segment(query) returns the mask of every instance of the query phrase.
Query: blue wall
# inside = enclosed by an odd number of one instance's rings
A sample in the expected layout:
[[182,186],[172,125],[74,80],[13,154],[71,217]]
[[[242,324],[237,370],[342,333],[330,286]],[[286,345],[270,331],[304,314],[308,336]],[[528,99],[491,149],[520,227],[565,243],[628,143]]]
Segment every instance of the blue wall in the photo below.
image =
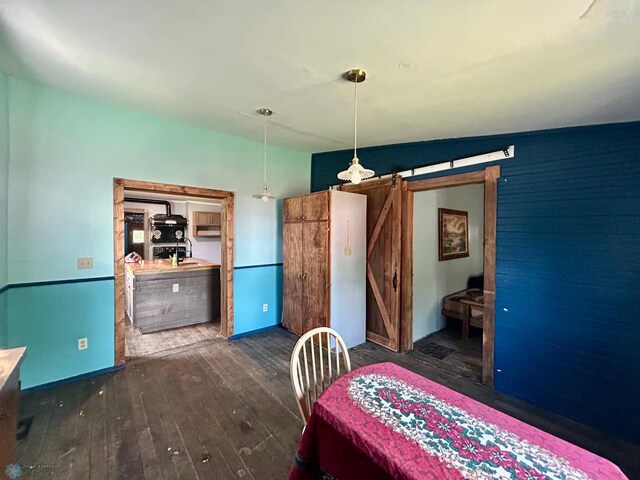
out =
[[[0,290],[4,273],[10,288],[0,295],[0,342],[6,329],[8,346],[27,346],[27,354],[22,370],[23,386],[27,388],[107,368],[113,365],[113,177],[120,177],[234,191],[235,195],[234,239],[236,276],[234,280],[235,334],[249,332],[279,321],[279,297],[281,293],[281,271],[275,265],[281,262],[281,202],[264,203],[251,197],[263,186],[263,144],[138,111],[118,105],[47,88],[9,76],[0,76],[0,105],[8,103],[9,109],[0,110],[0,152],[5,148],[1,138],[9,138],[7,189],[0,192],[6,219],[0,226]],[[279,198],[308,192],[311,154],[268,146],[270,189]],[[94,269],[77,270],[77,257],[94,257]],[[77,350],[77,339],[87,336],[90,348],[81,352]],[[262,313],[263,303],[271,305],[268,312]],[[81,279],[88,282],[63,283]]]
[[[364,165],[380,174],[501,149],[511,144],[515,144],[515,158],[502,161],[502,175],[498,187],[497,262],[495,353],[495,389],[640,444],[640,324],[638,318],[640,266],[640,122],[629,123],[387,146],[362,149],[359,156]],[[351,152],[343,151],[312,155],[312,190],[319,190],[336,183],[335,175],[350,162]]]
[[[281,324],[282,302],[282,264],[273,264],[275,265],[243,267],[234,269],[235,282],[234,301],[234,311],[235,317],[234,334],[236,335]],[[268,305],[268,312],[262,312],[264,303]],[[274,285],[275,288],[264,289],[264,285]]]
[[[9,323],[9,337],[13,345],[28,345],[28,353],[25,357],[21,370],[22,388],[28,388],[56,380],[79,375],[113,366],[114,337],[113,328],[113,305],[114,285],[112,279],[85,282],[30,286],[16,286],[8,289],[8,308],[13,321]],[[77,350],[77,338],[89,338],[89,349],[81,351]]]

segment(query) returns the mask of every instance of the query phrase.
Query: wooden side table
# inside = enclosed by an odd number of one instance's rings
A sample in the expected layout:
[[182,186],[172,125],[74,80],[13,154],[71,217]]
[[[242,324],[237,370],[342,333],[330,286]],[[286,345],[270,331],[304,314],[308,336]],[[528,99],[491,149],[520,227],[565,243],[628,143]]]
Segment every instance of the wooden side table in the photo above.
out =
[[475,308],[482,310],[484,307],[483,302],[476,301],[471,299],[460,299],[459,302],[465,306],[464,312],[462,320],[462,335],[467,338],[469,334],[469,329],[470,325],[481,328],[483,327],[483,314],[477,315],[472,315],[471,311]]
[[3,474],[8,465],[16,463],[17,459],[17,443],[16,438],[18,406],[20,391],[19,370],[20,364],[24,356],[26,348],[24,347],[5,350],[0,350],[0,467],[1,471],[0,475]]

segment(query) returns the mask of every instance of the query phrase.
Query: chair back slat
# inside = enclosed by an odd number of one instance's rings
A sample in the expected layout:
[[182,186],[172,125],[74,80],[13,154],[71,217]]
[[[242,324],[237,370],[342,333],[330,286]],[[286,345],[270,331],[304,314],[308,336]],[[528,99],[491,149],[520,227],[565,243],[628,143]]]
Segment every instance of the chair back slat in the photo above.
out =
[[[351,371],[349,353],[343,340],[337,332],[327,327],[319,327],[304,334],[297,342],[292,353],[290,367],[292,385],[305,425],[310,414],[313,404],[330,384],[341,375],[341,369],[345,373]],[[326,333],[326,344],[322,339]],[[309,344],[309,352],[307,352],[307,344]],[[335,349],[335,358],[332,354]]]

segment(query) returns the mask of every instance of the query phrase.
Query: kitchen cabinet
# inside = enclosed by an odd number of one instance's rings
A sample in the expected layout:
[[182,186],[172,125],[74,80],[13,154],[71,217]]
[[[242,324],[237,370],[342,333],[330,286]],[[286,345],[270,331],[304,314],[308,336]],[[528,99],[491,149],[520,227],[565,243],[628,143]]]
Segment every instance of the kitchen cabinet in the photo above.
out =
[[328,326],[338,331],[349,347],[365,342],[366,234],[366,199],[365,195],[336,191],[326,191],[283,199],[283,326],[300,335],[315,327]]
[[194,211],[192,215],[192,236],[209,237],[220,237],[221,233],[221,212]]

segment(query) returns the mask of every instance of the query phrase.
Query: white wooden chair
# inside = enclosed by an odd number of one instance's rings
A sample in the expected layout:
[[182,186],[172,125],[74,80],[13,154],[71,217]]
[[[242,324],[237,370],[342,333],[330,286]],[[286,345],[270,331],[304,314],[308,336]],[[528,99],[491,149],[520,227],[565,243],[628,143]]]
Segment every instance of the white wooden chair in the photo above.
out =
[[[296,399],[305,424],[310,416],[312,405],[326,388],[341,375],[351,371],[349,353],[343,340],[337,332],[327,327],[319,327],[306,332],[297,342],[292,353],[290,365],[291,382]],[[342,357],[342,369],[340,363],[340,357]]]

